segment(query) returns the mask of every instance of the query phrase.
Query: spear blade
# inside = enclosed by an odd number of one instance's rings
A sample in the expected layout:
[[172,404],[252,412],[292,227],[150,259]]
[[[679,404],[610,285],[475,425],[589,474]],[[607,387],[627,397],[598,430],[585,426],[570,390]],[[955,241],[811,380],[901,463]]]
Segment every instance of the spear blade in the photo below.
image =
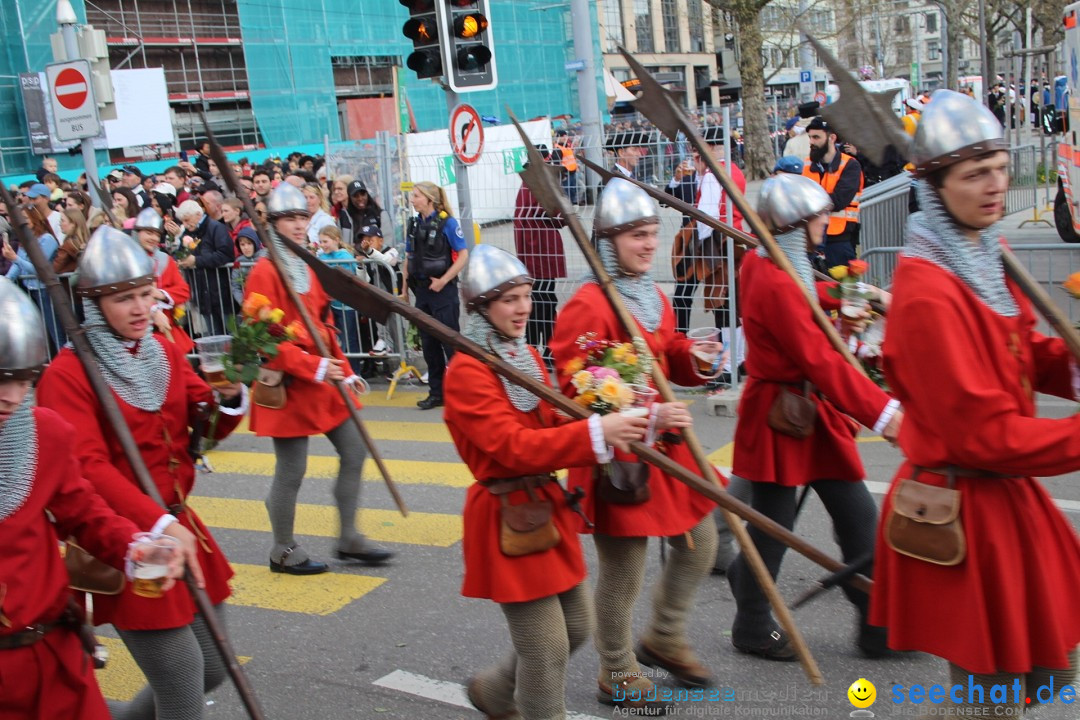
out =
[[632,102],[663,134],[672,139],[676,138],[683,127],[691,123],[680,105],[675,102],[671,93],[663,87],[647,69],[642,66],[624,47],[619,46],[619,51],[627,62],[640,83],[640,95]]
[[886,148],[891,144],[905,159],[909,156],[911,139],[904,130],[901,122],[892,109],[892,101],[899,89],[877,92],[869,92],[847,71],[825,46],[807,32],[808,40],[817,52],[840,89],[840,96],[837,101],[822,108],[821,114],[845,140],[851,142],[875,164],[883,164],[885,157]]

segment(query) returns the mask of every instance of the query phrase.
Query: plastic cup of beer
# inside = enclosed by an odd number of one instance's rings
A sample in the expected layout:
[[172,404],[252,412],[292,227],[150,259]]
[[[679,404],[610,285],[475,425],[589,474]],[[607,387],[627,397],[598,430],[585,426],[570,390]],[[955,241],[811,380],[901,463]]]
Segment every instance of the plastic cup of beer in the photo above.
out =
[[195,341],[202,371],[208,383],[212,386],[221,387],[233,384],[225,377],[224,356],[230,352],[232,337],[228,335],[217,335],[200,338]]
[[718,343],[720,338],[720,330],[714,327],[692,328],[687,334],[687,338],[691,340],[693,344],[690,351],[693,362],[693,370],[701,379],[710,380],[718,377],[721,371],[720,362],[720,353],[715,351],[703,349],[702,343]]
[[131,576],[133,593],[141,597],[152,598],[162,597],[162,588],[167,578],[168,566],[174,555],[181,550],[178,542],[174,537],[147,533],[136,533],[130,546]]
[[869,303],[868,292],[863,283],[859,282],[853,283],[841,283],[841,313],[847,317],[856,319],[869,309]]
[[658,395],[658,391],[648,385],[640,384],[632,384],[629,386],[632,393],[632,399],[630,405],[620,409],[620,414],[632,417],[648,417],[651,405],[654,403]]

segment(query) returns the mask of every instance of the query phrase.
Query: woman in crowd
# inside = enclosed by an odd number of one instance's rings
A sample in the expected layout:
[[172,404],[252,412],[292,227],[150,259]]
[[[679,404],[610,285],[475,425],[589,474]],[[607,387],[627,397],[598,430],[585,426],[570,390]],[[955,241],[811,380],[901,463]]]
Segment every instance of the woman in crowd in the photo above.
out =
[[[906,458],[883,505],[883,522],[878,534],[871,621],[888,627],[891,648],[927,652],[949,661],[950,683],[964,685],[962,700],[969,715],[1016,715],[1047,698],[1040,685],[1062,688],[1075,679],[1080,628],[1076,600],[1080,595],[1080,544],[1076,532],[1035,477],[1080,471],[1080,414],[1060,419],[1036,417],[1035,392],[1076,400],[1075,362],[1061,339],[1040,335],[1030,301],[1004,273],[999,225],[1009,184],[1009,145],[995,116],[973,98],[939,89],[923,113],[914,138],[913,154],[920,211],[909,218],[906,245],[895,275],[884,354],[885,375],[907,414],[898,442]],[[949,509],[959,505],[958,524],[942,530],[953,551],[932,558],[910,544],[904,532],[890,533],[894,513],[912,514],[914,496],[945,495],[939,502]],[[995,685],[1008,686],[1005,694],[992,692]]]
[[[229,595],[230,566],[208,530],[187,503],[196,476],[190,449],[189,429],[205,433],[206,411],[220,410],[216,435],[223,438],[239,423],[246,409],[246,392],[238,383],[216,389],[217,396],[195,373],[177,345],[153,334],[152,310],[156,303],[153,262],[133,238],[106,226],[94,233],[80,261],[76,293],[84,299],[86,335],[156,486],[171,514],[162,515],[162,508],[142,492],[113,430],[99,421],[104,412],[74,351],[65,347],[45,372],[38,389],[40,405],[56,412],[76,428],[69,437],[87,479],[114,510],[141,527],[152,525],[154,533],[175,522],[186,528],[185,550],[197,557],[205,579],[205,589],[219,619],[224,620],[224,601]],[[181,583],[156,599],[137,595],[129,584],[120,594],[95,596],[94,617],[98,624],[112,623],[150,684],[117,717],[125,719],[201,719],[206,694],[225,678],[225,666],[215,648],[203,618],[195,610],[188,588]]]
[[81,210],[74,208],[67,208],[61,213],[60,224],[61,231],[64,236],[64,240],[52,261],[54,271],[58,274],[72,273],[76,268],[78,261],[89,239],[89,232],[85,217]]
[[[860,562],[867,573],[871,567],[877,514],[875,503],[863,481],[865,474],[855,442],[856,428],[851,418],[893,441],[903,419],[897,403],[840,355],[815,323],[808,300],[801,288],[760,250],[744,256],[740,271],[740,297],[746,338],[749,376],[740,405],[733,461],[733,477],[751,481],[751,506],[791,530],[795,523],[797,487],[810,486],[829,512],[845,563]],[[763,184],[757,210],[805,286],[827,299],[828,283],[816,284],[808,253],[822,243],[832,200],[816,182],[803,176],[779,173]],[[739,651],[782,662],[797,659],[789,639],[771,615],[769,603],[742,554],[727,571],[737,607],[730,640]],[[886,655],[885,631],[867,623],[868,595],[844,585],[844,591],[860,613],[856,644],[869,658]],[[777,576],[787,547],[753,526],[749,532],[773,578]],[[813,408],[808,421],[796,428],[777,421],[788,395],[797,396]]]
[[[18,281],[40,308],[52,346],[52,354],[57,353],[66,341],[66,335],[60,323],[54,315],[52,301],[43,282],[36,277],[36,271],[25,249],[21,247],[15,250],[9,237],[0,249],[0,252],[10,265],[5,275],[9,280]],[[34,205],[25,205],[24,213],[47,261],[52,262],[59,249],[58,241],[51,232],[50,226]]]
[[140,205],[135,195],[129,188],[123,187],[117,187],[112,190],[113,206],[112,212],[117,222],[121,224],[121,229],[130,230],[134,224],[134,219],[140,209]]
[[[652,713],[664,710],[664,704],[646,698],[654,683],[641,672],[638,661],[667,669],[682,684],[701,687],[712,683],[711,674],[691,650],[685,627],[697,588],[710,571],[716,553],[717,535],[710,513],[714,504],[652,466],[638,466],[636,456],[616,453],[616,459],[628,462],[612,469],[571,468],[569,483],[586,491],[584,506],[595,525],[594,539],[600,561],[595,598],[598,620],[596,642],[601,664],[598,678],[600,702]],[[603,264],[648,345],[648,351],[672,382],[689,387],[705,381],[695,373],[691,349],[718,355],[723,347],[715,341],[696,345],[675,330],[673,309],[650,275],[658,244],[659,210],[646,193],[626,180],[614,179],[606,185],[597,209],[594,231]],[[586,359],[578,339],[593,332],[597,341],[627,342],[631,341],[594,277],[578,290],[558,316],[550,345],[564,393],[576,395],[573,383],[574,366]],[[635,650],[632,640],[632,610],[644,582],[646,544],[649,537],[665,538],[671,550],[654,595],[652,620]],[[658,433],[669,432],[663,450],[674,460],[697,472],[697,466],[678,432],[693,422],[685,404],[676,402],[653,404],[650,422]],[[625,471],[647,488],[648,496],[638,495],[624,505],[599,498],[600,483],[611,483],[609,472]]]
[[[403,296],[407,303],[410,288],[416,296],[416,307],[452,329],[458,330],[460,312],[457,277],[466,264],[469,252],[457,218],[453,218],[445,191],[434,183],[423,181],[415,184],[410,194],[410,201],[417,214],[410,220],[406,241],[406,258],[403,264]],[[453,348],[442,343],[435,337],[421,329],[420,334],[425,362],[428,370],[429,396],[418,401],[417,406],[425,410],[443,405],[443,379],[446,366],[453,354]]]
[[[625,451],[629,443],[643,438],[649,420],[614,413],[579,421],[567,421],[530,392],[508,382],[473,357],[458,352],[448,371],[445,419],[456,446],[477,482],[469,488],[464,509],[464,596],[489,599],[500,604],[509,627],[513,651],[500,662],[477,675],[468,685],[469,700],[489,717],[519,717],[534,720],[565,717],[565,672],[570,653],[586,640],[593,628],[593,614],[585,583],[585,565],[573,512],[553,472],[567,466],[589,467],[610,459],[609,444]],[[464,335],[538,382],[549,383],[547,372],[538,352],[524,341],[525,329],[531,309],[531,279],[525,266],[511,255],[490,245],[479,245],[471,255],[461,286],[470,318]],[[523,508],[538,501],[552,504],[549,527],[556,531],[541,544],[518,548],[500,540],[507,506]]]
[[349,201],[348,192],[348,187],[353,181],[353,176],[347,174],[338,176],[331,184],[330,193],[330,214],[340,226],[341,216],[344,212]]
[[222,221],[225,225],[235,246],[236,257],[239,258],[241,254],[239,247],[240,232],[246,228],[254,229],[251,220],[246,217],[241,199],[229,198],[223,201],[221,209],[222,213]]
[[320,245],[319,232],[324,227],[334,225],[334,220],[329,213],[329,207],[325,197],[323,187],[317,183],[306,183],[302,190],[310,215],[307,232],[309,247],[317,251]]
[[348,202],[343,212],[338,213],[338,223],[342,230],[343,237],[354,238],[358,229],[364,226],[381,226],[382,209],[361,180],[353,180],[348,184],[347,189]]
[[[283,183],[271,193],[269,210],[273,228],[270,233],[293,286],[332,357],[320,358],[315,342],[304,330],[293,340],[279,343],[277,355],[263,364],[266,369],[281,374],[285,391],[283,403],[253,403],[250,425],[256,436],[272,437],[276,461],[274,477],[266,503],[274,538],[269,561],[271,572],[305,575],[327,572],[328,564],[312,559],[298,543],[294,533],[297,497],[306,471],[309,437],[323,433],[331,441],[341,460],[333,492],[338,512],[340,530],[335,549],[336,558],[357,560],[370,566],[387,562],[393,554],[366,539],[356,528],[362,469],[367,452],[347,406],[332,381],[341,381],[358,394],[365,383],[357,376],[350,373],[332,324],[326,324],[331,300],[311,270],[278,239],[279,234],[299,244],[305,243],[309,208],[302,192],[290,184]],[[247,279],[245,302],[257,293],[284,312],[282,324],[301,323],[298,309],[293,303],[276,268],[268,258],[258,262]]]

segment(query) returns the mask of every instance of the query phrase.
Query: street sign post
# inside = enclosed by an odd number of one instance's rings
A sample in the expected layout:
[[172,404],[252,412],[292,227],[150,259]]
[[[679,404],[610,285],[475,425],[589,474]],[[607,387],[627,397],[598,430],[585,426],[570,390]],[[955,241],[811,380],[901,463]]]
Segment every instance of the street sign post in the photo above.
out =
[[91,80],[90,62],[83,60],[74,60],[69,62],[46,65],[46,73],[56,129],[57,138],[63,141],[69,141],[95,137],[101,133],[101,126]]
[[475,164],[479,159],[483,150],[484,138],[484,131],[481,119],[477,111],[471,106],[467,104],[458,104],[451,112],[449,129],[451,144],[455,157],[465,165]]

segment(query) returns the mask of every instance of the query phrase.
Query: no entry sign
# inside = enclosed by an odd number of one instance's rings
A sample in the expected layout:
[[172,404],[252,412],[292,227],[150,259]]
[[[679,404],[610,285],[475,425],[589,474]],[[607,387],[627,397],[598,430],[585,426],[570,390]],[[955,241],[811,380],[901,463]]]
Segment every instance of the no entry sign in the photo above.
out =
[[101,130],[96,104],[92,88],[89,62],[85,60],[77,60],[69,62],[47,65],[46,70],[50,98],[56,127],[57,138],[64,141],[70,141],[99,135]]
[[452,148],[455,156],[466,165],[472,165],[478,161],[482,152],[484,141],[484,131],[481,119],[478,113],[472,106],[465,104],[460,104],[453,109],[449,128]]

